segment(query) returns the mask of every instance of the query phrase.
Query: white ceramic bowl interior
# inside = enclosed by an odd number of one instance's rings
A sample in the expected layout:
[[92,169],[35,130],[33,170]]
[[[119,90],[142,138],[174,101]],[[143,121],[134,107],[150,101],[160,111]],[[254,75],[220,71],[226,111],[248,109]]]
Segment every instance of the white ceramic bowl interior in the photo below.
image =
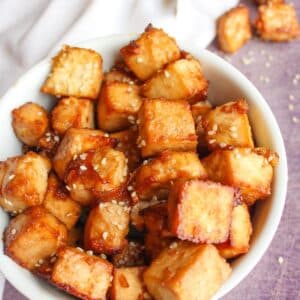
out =
[[[219,299],[235,287],[253,269],[267,249],[277,229],[284,206],[287,186],[287,165],[284,145],[280,130],[268,105],[262,96],[249,80],[231,65],[216,55],[206,50],[200,50],[191,45],[181,45],[182,49],[189,51],[202,62],[204,72],[210,83],[208,98],[215,105],[224,103],[241,97],[246,99],[250,107],[250,120],[257,145],[267,147],[277,152],[280,157],[280,163],[275,169],[272,197],[258,204],[253,218],[254,228],[250,251],[245,255],[236,260],[233,264],[233,271],[231,276],[218,292],[213,299]],[[0,133],[2,144],[0,151],[0,160],[4,160],[8,157],[21,154],[21,146],[15,136],[11,126],[11,111],[15,108],[28,101],[32,101],[38,103],[46,108],[50,108],[55,103],[53,98],[38,92],[49,71],[50,65],[50,58],[39,63],[18,80],[0,100],[0,118],[1,122]],[[71,299],[66,294],[62,293],[16,264],[9,258],[3,254],[3,243],[1,239],[0,244],[0,269],[13,286],[30,299],[36,300],[45,299],[49,300],[60,299]],[[123,35],[96,39],[77,44],[82,47],[92,48],[101,53],[104,59],[104,69],[108,69],[112,64],[120,48],[136,35]],[[7,214],[0,210],[0,233],[6,227],[8,220]]]

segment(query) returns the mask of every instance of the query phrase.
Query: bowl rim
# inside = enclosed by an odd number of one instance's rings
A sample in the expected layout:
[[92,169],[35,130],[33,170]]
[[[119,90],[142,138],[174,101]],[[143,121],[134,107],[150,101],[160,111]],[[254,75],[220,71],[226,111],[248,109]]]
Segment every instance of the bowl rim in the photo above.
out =
[[[201,56],[208,60],[213,64],[218,65],[217,69],[221,68],[224,73],[228,74],[232,81],[238,82],[242,87],[250,93],[252,99],[257,99],[255,105],[259,102],[260,109],[271,127],[270,134],[274,139],[274,143],[276,150],[280,157],[280,161],[276,173],[281,174],[280,184],[276,184],[277,192],[277,197],[276,206],[271,208],[273,218],[271,223],[270,215],[256,242],[256,253],[249,258],[247,253],[243,258],[252,262],[248,264],[244,264],[242,270],[240,270],[239,275],[234,278],[230,277],[222,288],[216,294],[213,298],[214,300],[219,299],[234,289],[240,282],[244,280],[247,276],[256,266],[269,247],[274,237],[280,222],[284,209],[286,199],[288,176],[288,172],[287,159],[285,147],[281,132],[278,124],[267,102],[251,81],[237,69],[226,61],[214,53],[206,49],[197,49],[192,43],[188,44],[185,42],[182,48],[190,52],[196,56]],[[71,44],[78,47],[91,48],[94,43],[103,43],[111,41],[115,41],[128,38],[127,40],[135,38],[138,34],[117,34],[85,40]],[[17,83],[43,65],[50,64],[52,53],[40,61],[20,76],[17,80],[0,98],[4,98],[16,88]],[[11,273],[6,271],[0,262],[0,270],[5,278],[23,295],[29,298],[33,299],[29,289],[24,289],[23,285],[18,282]],[[5,101],[0,101],[0,109],[5,106]],[[1,254],[2,257],[6,255]]]

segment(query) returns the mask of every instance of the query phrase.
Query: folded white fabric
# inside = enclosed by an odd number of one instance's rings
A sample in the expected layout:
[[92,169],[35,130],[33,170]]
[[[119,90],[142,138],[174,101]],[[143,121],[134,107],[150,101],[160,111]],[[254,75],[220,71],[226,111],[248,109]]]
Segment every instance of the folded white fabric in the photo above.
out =
[[[62,44],[68,44],[97,37],[125,33],[140,33],[151,22],[154,26],[161,27],[180,41],[192,41],[201,48],[205,47],[211,42],[215,35],[215,20],[224,12],[237,4],[238,0],[143,0],[51,0],[32,0],[28,1],[12,0],[0,0],[0,7],[1,14],[0,25],[0,96],[4,93],[11,84],[27,69],[45,56],[52,54],[60,48]],[[0,293],[3,289],[3,279],[0,274]]]

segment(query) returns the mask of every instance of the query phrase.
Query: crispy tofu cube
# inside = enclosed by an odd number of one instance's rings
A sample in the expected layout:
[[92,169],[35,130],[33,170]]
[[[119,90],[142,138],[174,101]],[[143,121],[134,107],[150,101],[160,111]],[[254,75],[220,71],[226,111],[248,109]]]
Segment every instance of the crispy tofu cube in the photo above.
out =
[[152,156],[165,150],[184,151],[195,151],[197,146],[197,137],[195,131],[195,127],[189,104],[185,101],[174,101],[155,99],[150,100],[145,100],[139,112],[139,137],[137,141],[138,145],[141,149],[142,157]]
[[2,177],[0,189],[0,205],[4,210],[14,214],[20,213],[25,209],[32,206],[39,205],[43,202],[47,187],[47,180],[51,165],[50,161],[46,158],[34,152],[28,152],[27,154],[7,159],[6,161],[2,163]]
[[231,272],[231,268],[219,254],[216,248],[212,245],[207,245],[195,244],[184,242],[179,242],[176,247],[168,248],[163,251],[152,263],[148,269],[144,272],[144,282],[150,294],[157,300],[180,300],[193,299],[210,300],[215,293],[229,276]]
[[221,243],[226,241],[228,237],[230,228],[233,206],[235,199],[235,189],[231,187],[222,185],[218,183],[194,179],[192,180],[178,180],[172,187],[168,201],[168,210],[169,230],[180,239],[187,240],[197,243]]
[[22,142],[29,146],[37,146],[39,140],[46,132],[49,125],[48,113],[45,109],[36,103],[28,102],[17,108],[12,111],[12,119],[13,117],[12,124],[13,128],[16,135]]
[[81,299],[100,299],[102,300],[107,299],[107,293],[111,283],[113,267],[107,260],[85,253],[76,248],[68,247],[59,252],[57,261],[55,264],[53,272],[50,280],[59,288]]
[[111,300],[136,300],[151,299],[150,295],[146,292],[145,287],[143,281],[143,273],[146,267],[132,267],[128,268],[114,268],[114,278],[112,283],[111,294]]
[[299,37],[300,33],[300,28],[295,8],[292,4],[273,4],[269,5],[263,5],[259,6],[258,11],[258,17],[255,23],[255,25],[258,35],[264,40],[278,42],[285,42]]
[[144,242],[145,244],[145,250],[147,259],[150,261],[154,260],[163,250],[171,246],[176,245],[177,241],[177,240],[172,237],[168,237],[162,236],[159,234],[153,232],[149,232],[145,234]]
[[252,36],[250,19],[249,10],[246,6],[240,6],[233,8],[224,14],[218,19],[217,30],[218,41],[220,49],[225,52],[233,53],[240,49]]
[[68,128],[89,128],[93,129],[95,127],[94,120],[94,107],[93,102],[87,99],[83,99],[72,97],[68,97],[60,100],[54,108],[51,113],[51,124],[54,131],[60,135],[64,135]]
[[210,150],[220,149],[221,148],[244,147],[254,147],[251,130],[247,114],[248,110],[248,106],[246,101],[242,100],[239,100],[234,102],[229,102],[223,105],[217,107],[211,111],[205,116],[204,121],[204,125],[205,131],[206,141]]
[[267,4],[278,4],[283,3],[286,1],[284,0],[255,0],[255,1],[258,5]]
[[120,82],[111,82],[103,85],[100,95],[97,107],[97,112],[98,124],[101,129],[110,132],[126,129],[135,124],[135,119],[136,121],[138,111],[142,103],[142,99],[139,94],[139,87],[133,84],[126,83]]
[[130,129],[114,133],[113,132],[110,136],[118,141],[117,144],[116,149],[123,152],[127,158],[128,160],[128,168],[130,172],[136,169],[139,165],[141,161],[141,155],[140,150],[137,146],[136,142],[138,137],[138,131],[135,127],[131,127]]
[[102,72],[102,58],[100,54],[90,49],[79,48],[77,47],[64,46],[60,52],[53,59],[51,72],[41,88],[42,92],[60,97],[61,96],[83,98],[87,98],[93,100],[97,98],[100,90],[103,75]]
[[232,217],[229,239],[226,243],[216,245],[217,248],[222,257],[229,259],[233,258],[241,254],[248,252],[250,245],[250,239],[252,232],[252,227],[251,220],[248,207],[244,204],[240,204],[235,206],[233,210]]
[[165,151],[149,162],[144,164],[137,170],[133,179],[135,190],[139,199],[144,200],[149,200],[153,197],[160,199],[166,199],[168,196],[169,190],[174,180],[178,178],[183,178],[190,179],[195,178],[206,179],[207,175],[205,170],[200,161],[196,153],[190,152],[179,152]]
[[154,73],[160,69],[165,65],[170,62],[174,61],[180,58],[180,50],[177,45],[174,39],[168,36],[163,30],[148,26],[143,34],[136,40],[131,42],[120,50],[122,56],[126,64],[133,73],[141,80],[145,80],[151,77]]
[[108,147],[103,147],[96,150],[92,150],[81,154],[70,162],[65,173],[65,181],[70,192],[71,198],[83,205],[90,205],[96,200],[102,199],[104,202],[106,198],[115,199],[119,199],[123,195],[125,198],[128,193],[125,189],[125,185],[127,181],[127,171],[128,171],[126,158],[123,152],[118,151]]
[[158,72],[145,83],[142,88],[142,94],[146,97],[151,99],[160,98],[171,100],[186,100],[191,103],[194,103],[206,99],[208,87],[208,82],[205,78],[199,61],[195,59],[181,59],[167,65],[165,69]]
[[245,148],[236,148],[232,150],[219,150],[214,152],[202,160],[202,162],[208,173],[209,178],[212,180],[233,186],[239,188],[241,191],[243,199],[247,205],[252,205],[256,200],[261,199],[261,200],[267,198],[271,193],[271,185],[273,176],[272,157],[268,158],[261,154],[257,153],[255,149]]
[[85,225],[84,236],[84,245],[85,249],[89,249],[99,253],[112,254],[118,252],[124,248],[127,244],[126,237],[129,231],[129,211],[128,207],[119,205],[120,204],[109,202],[101,203],[95,207],[91,210]]
[[47,192],[43,204],[43,206],[63,223],[64,223],[69,230],[75,225],[79,218],[81,213],[81,209],[80,205],[71,198],[68,192],[63,184],[58,179],[54,173],[51,173],[48,179],[48,183]]
[[66,245],[67,237],[67,229],[60,221],[41,206],[35,206],[28,209],[10,221],[10,222],[4,233],[5,249],[5,254],[9,256],[20,265],[30,270],[42,264],[44,260],[58,251],[62,247]]
[[99,130],[70,128],[67,131],[57,150],[56,154],[53,159],[53,165],[56,172],[60,179],[64,179],[65,172],[69,163],[72,159],[80,154],[93,149],[97,149],[104,146],[113,146],[116,142],[110,138],[105,136],[103,132]]

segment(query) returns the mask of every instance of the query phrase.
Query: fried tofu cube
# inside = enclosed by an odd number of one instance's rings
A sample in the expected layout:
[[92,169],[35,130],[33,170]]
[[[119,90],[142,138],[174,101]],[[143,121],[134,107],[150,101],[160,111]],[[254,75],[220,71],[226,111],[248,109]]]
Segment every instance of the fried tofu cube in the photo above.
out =
[[139,87],[133,84],[126,83],[120,82],[111,82],[103,85],[100,95],[97,107],[97,115],[99,128],[105,131],[111,132],[126,129],[135,124],[135,119],[136,121],[138,111],[142,103],[142,99],[139,94]]
[[108,290],[111,284],[113,266],[106,260],[83,252],[76,248],[68,247],[60,251],[58,255],[58,259],[55,265],[51,278],[51,282],[55,284],[59,288],[81,299],[100,299],[102,300],[107,299]]
[[71,128],[67,130],[67,131],[57,150],[57,151],[53,159],[53,165],[56,172],[60,179],[64,180],[64,174],[70,161],[71,161],[80,154],[90,150],[105,146],[113,146],[115,142],[114,140],[108,137],[104,136],[103,132],[99,130]]
[[197,146],[197,137],[195,131],[195,127],[189,104],[185,101],[174,101],[155,99],[145,100],[139,112],[139,137],[137,141],[138,145],[141,149],[142,157],[152,156],[165,150],[184,151],[195,151]]
[[148,269],[144,273],[144,282],[150,294],[157,300],[179,300],[194,299],[209,300],[221,286],[225,280],[229,277],[231,270],[230,266],[219,254],[216,248],[212,245],[208,245],[194,244],[186,242],[178,242],[177,247],[167,248],[153,261]]
[[218,41],[220,49],[225,52],[233,53],[240,49],[252,36],[250,18],[249,9],[245,6],[240,6],[233,8],[224,14],[218,19],[217,30]]
[[71,198],[68,192],[63,184],[58,179],[54,173],[51,173],[48,179],[48,183],[47,192],[43,204],[43,206],[63,223],[64,223],[69,230],[75,225],[79,218],[81,213],[81,209],[80,205]]
[[52,60],[52,65],[51,72],[41,88],[42,92],[59,97],[63,96],[68,97],[86,98],[94,100],[98,97],[101,85],[103,75],[102,70],[102,56],[93,50],[68,46],[64,46],[60,52]]
[[252,225],[248,207],[244,203],[237,205],[233,208],[232,218],[229,239],[226,243],[216,245],[217,248],[222,257],[226,259],[230,259],[235,257],[241,254],[248,252],[250,245],[250,239],[252,232]]
[[2,163],[2,183],[0,187],[0,205],[4,210],[14,214],[20,213],[25,209],[32,206],[39,205],[43,202],[45,194],[46,194],[48,174],[52,165],[48,159],[34,152],[28,152],[27,154],[7,159],[6,161]]
[[165,65],[170,62],[174,61],[180,58],[180,50],[177,45],[174,39],[168,36],[163,30],[148,26],[143,34],[136,40],[131,42],[120,50],[122,56],[126,64],[133,73],[141,80],[145,80],[151,77],[154,73],[160,69]]
[[207,175],[205,170],[200,161],[196,153],[190,152],[180,152],[164,151],[148,163],[144,164],[137,170],[133,179],[134,185],[134,190],[136,191],[137,195],[140,200],[149,200],[153,197],[160,199],[166,199],[173,181],[179,178],[183,178],[190,179],[195,178],[206,179]]
[[247,114],[248,110],[248,105],[246,101],[242,100],[239,100],[234,102],[229,102],[223,105],[217,107],[211,111],[205,116],[204,121],[204,125],[205,131],[206,141],[210,150],[220,149],[221,148],[244,147],[254,147],[250,124]]
[[194,103],[206,99],[208,87],[208,82],[205,78],[199,61],[195,59],[180,59],[166,66],[165,69],[158,72],[145,83],[142,88],[142,94],[149,99],[162,98],[170,100],[186,100],[190,103]]
[[149,261],[151,261],[155,259],[163,250],[171,246],[176,245],[176,240],[172,237],[168,237],[162,236],[159,234],[151,232],[147,232],[144,239],[146,256]]
[[271,162],[271,155],[270,160],[263,155],[256,153],[256,149],[244,148],[236,148],[232,150],[221,150],[215,151],[207,157],[202,160],[202,162],[208,173],[209,179],[239,188],[242,194],[243,199],[247,205],[251,205],[255,203],[255,201],[259,199],[261,200],[267,198],[271,193],[271,186],[273,175],[273,168]]
[[47,130],[49,126],[49,122],[48,115],[47,111],[42,107],[36,103],[28,102],[17,108],[12,111],[12,119],[13,117],[12,124],[13,128],[16,135],[22,142],[29,146],[37,146],[39,139],[44,135]]
[[278,42],[284,42],[295,39],[300,36],[300,27],[295,8],[292,4],[273,4],[269,5],[263,5],[259,6],[258,11],[258,17],[255,23],[255,25],[258,35],[264,40]]
[[85,225],[84,236],[84,247],[98,253],[112,254],[121,251],[127,244],[126,237],[129,231],[129,211],[128,207],[119,205],[118,203],[107,202],[105,203],[101,203],[90,211],[88,218]]
[[114,278],[112,283],[111,294],[111,300],[136,300],[151,299],[150,295],[146,292],[145,287],[143,281],[143,273],[146,267],[132,267],[128,268],[114,268]]
[[94,107],[93,102],[87,99],[83,99],[72,97],[67,97],[69,98],[64,98],[58,101],[57,105],[54,108],[51,113],[51,123],[52,127],[56,133],[62,136],[70,128],[88,128],[92,129],[95,127],[94,120]]
[[128,173],[127,162],[124,153],[113,149],[109,147],[103,147],[96,150],[92,150],[81,154],[70,162],[65,173],[65,181],[70,192],[71,198],[83,205],[90,205],[96,200],[101,200],[105,201],[106,197],[113,199],[119,199],[118,194],[122,197],[122,193],[129,193],[124,191]]
[[41,206],[35,206],[28,209],[10,221],[10,222],[4,233],[5,249],[5,254],[12,258],[16,262],[20,265],[30,270],[42,264],[44,259],[45,259],[57,252],[60,248],[66,245],[67,237],[67,229],[60,221]]
[[284,0],[255,0],[255,1],[258,5],[267,4],[278,4],[283,3],[286,1]]
[[194,180],[178,180],[172,187],[168,201],[168,211],[169,229],[172,234],[176,235],[179,239],[191,241],[197,243],[220,243],[225,242],[228,238],[230,228],[233,206],[236,197],[234,188],[217,183],[208,181]]

